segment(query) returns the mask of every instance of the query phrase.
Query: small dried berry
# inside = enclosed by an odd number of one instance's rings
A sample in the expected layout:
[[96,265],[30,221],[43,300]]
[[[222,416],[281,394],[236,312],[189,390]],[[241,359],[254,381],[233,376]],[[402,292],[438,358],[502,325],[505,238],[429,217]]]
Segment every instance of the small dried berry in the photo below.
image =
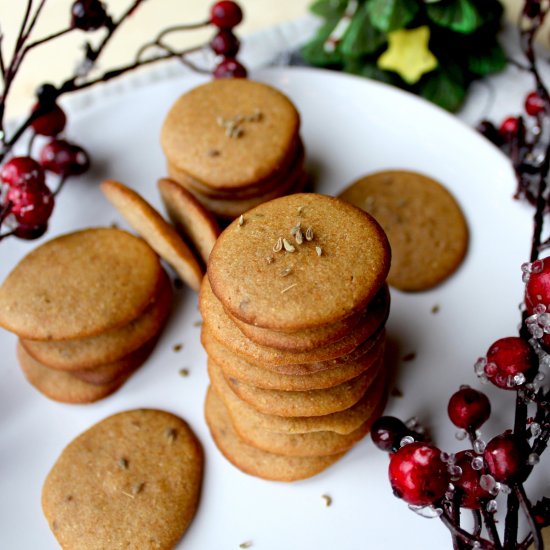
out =
[[502,434],[493,438],[487,445],[483,455],[489,472],[493,476],[496,481],[509,484],[515,481],[522,481],[525,476],[527,468],[527,462],[530,451],[529,446],[526,441],[518,437],[510,431],[507,431]]
[[222,55],[229,58],[235,57],[239,50],[240,46],[240,41],[231,30],[224,29],[220,29],[210,42],[211,49],[218,55]]
[[231,29],[238,25],[242,21],[243,15],[241,8],[237,3],[229,0],[223,0],[214,4],[211,9],[211,23],[221,29]]
[[28,156],[23,156],[12,158],[1,167],[0,176],[2,182],[10,186],[33,185],[45,185],[45,179],[44,171],[38,162]]
[[72,4],[71,11],[71,23],[72,27],[87,31],[92,31],[100,28],[107,24],[109,18],[104,5],[100,0],[77,0]]
[[46,109],[38,103],[33,108],[33,112],[41,108],[43,113],[32,121],[31,125],[36,134],[46,136],[56,136],[64,130],[67,119],[64,110],[55,103]]
[[54,196],[45,184],[32,184],[28,185],[14,186],[9,188],[6,197],[7,203],[11,203],[10,213],[13,214],[18,223],[28,228],[46,225],[54,208]]
[[222,61],[219,64],[214,70],[213,74],[215,78],[246,78],[247,74],[246,68],[235,59],[233,58],[227,58]]
[[80,147],[64,140],[54,139],[43,146],[40,155],[40,163],[44,169],[59,175],[64,176],[80,175],[88,170],[90,163],[87,153]]
[[490,416],[491,408],[489,400],[485,394],[469,387],[463,387],[454,394],[450,399],[448,406],[448,413],[449,417],[455,426],[465,430],[476,430],[483,425]]

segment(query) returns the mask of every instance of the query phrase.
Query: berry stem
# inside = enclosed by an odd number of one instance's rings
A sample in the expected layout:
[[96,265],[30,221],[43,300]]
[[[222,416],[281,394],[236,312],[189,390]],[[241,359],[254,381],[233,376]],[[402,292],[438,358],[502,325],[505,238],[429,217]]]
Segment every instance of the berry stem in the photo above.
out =
[[519,502],[525,514],[532,534],[534,538],[533,543],[534,541],[535,550],[542,550],[544,546],[540,530],[534,519],[531,504],[528,498],[527,498],[523,484],[519,483],[514,485],[514,491]]
[[12,207],[12,204],[9,200],[6,205],[2,208],[0,210],[0,227],[10,212]]
[[494,545],[495,550],[501,550],[503,549],[496,526],[496,525],[493,513],[488,512],[484,503],[481,509],[481,513],[486,527],[488,535],[491,541]]
[[476,543],[478,543],[477,547],[481,550],[496,550],[494,544],[490,541],[480,537],[474,536],[455,524],[452,517],[449,516],[448,512],[444,510],[440,517],[441,520],[446,527],[450,530],[453,537],[455,537],[466,544],[469,548],[473,548]]

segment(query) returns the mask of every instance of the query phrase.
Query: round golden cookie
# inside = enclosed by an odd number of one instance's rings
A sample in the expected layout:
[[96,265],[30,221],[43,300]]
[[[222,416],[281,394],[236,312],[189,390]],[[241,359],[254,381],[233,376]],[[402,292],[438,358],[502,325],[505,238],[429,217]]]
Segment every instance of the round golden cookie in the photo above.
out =
[[198,292],[202,276],[202,269],[193,253],[171,225],[150,205],[136,192],[119,182],[112,180],[104,180],[100,186],[103,193],[125,219],[149,244],[161,257],[173,267],[181,278],[194,290]]
[[117,361],[89,369],[76,370],[68,373],[79,380],[90,384],[103,385],[112,383],[120,378],[131,374],[146,361],[155,347],[158,340],[158,336],[154,336],[140,347]]
[[111,382],[104,384],[89,383],[77,378],[70,373],[49,368],[35,360],[18,343],[17,350],[18,362],[25,377],[32,386],[49,399],[59,402],[70,404],[83,404],[92,403],[111,395],[123,385],[131,374],[141,363],[117,377]]
[[324,362],[341,357],[352,352],[377,332],[384,323],[387,317],[389,309],[389,295],[386,286],[371,303],[365,312],[363,318],[354,329],[343,338],[328,345],[303,352],[292,352],[259,345],[243,335],[236,325],[225,312],[220,302],[213,293],[206,276],[200,291],[199,306],[205,325],[211,332],[212,336],[236,354],[254,363],[258,363],[269,369],[276,367],[320,362]]
[[333,387],[318,390],[296,391],[265,390],[237,380],[231,377],[226,377],[227,382],[237,396],[260,412],[267,414],[290,417],[319,416],[327,415],[347,409],[356,404],[362,397],[374,381],[378,373],[385,368],[382,361],[379,364],[353,379]]
[[26,339],[43,340],[60,340],[90,337],[125,325],[141,315],[157,294],[161,279],[162,269],[157,255],[144,241],[124,231],[112,228],[85,229],[49,241],[35,249],[14,268],[0,288],[0,326]]
[[164,122],[161,133],[161,144],[168,161],[178,169],[213,188],[227,189],[242,188],[267,178],[283,164],[295,143],[300,123],[299,115],[294,106],[286,96],[269,85],[246,79],[218,79],[197,87],[180,97],[171,108]]
[[339,195],[340,198],[366,211],[377,219],[387,234],[392,250],[392,263],[388,279],[389,284],[403,291],[419,291],[429,289],[440,283],[452,274],[462,262],[468,247],[468,227],[463,213],[456,200],[447,189],[433,179],[415,172],[401,171],[383,171],[362,178],[352,184]]
[[213,188],[204,183],[192,178],[189,174],[178,169],[168,162],[167,166],[169,174],[174,180],[193,192],[197,192],[199,196],[207,198],[218,199],[240,200],[254,198],[265,194],[272,191],[276,188],[281,187],[282,183],[290,179],[296,180],[298,174],[302,173],[304,168],[305,150],[302,140],[298,137],[284,161],[270,177],[261,181],[254,185],[250,185],[241,189],[227,189]]
[[220,232],[219,226],[213,215],[205,209],[201,203],[188,191],[183,186],[172,180],[163,177],[157,183],[160,194],[169,216],[176,229],[187,238],[199,253],[205,264]]
[[21,344],[30,355],[39,362],[51,368],[68,371],[79,371],[91,369],[116,362],[138,349],[158,334],[162,329],[168,317],[171,306],[172,293],[171,284],[163,269],[162,280],[158,295],[142,314],[126,325],[91,337],[79,339],[55,341],[39,341],[22,339]]
[[245,473],[268,480],[289,482],[309,478],[323,471],[344,455],[343,453],[320,457],[291,457],[263,451],[247,444],[238,436],[231,422],[230,418],[221,398],[210,388],[206,396],[205,409],[205,417],[212,436],[218,448],[228,461]]
[[[377,222],[363,211],[333,197],[310,193],[303,193],[283,197],[258,206],[227,227],[219,237],[209,259],[208,274],[214,293],[232,315],[247,323],[274,330],[291,331],[308,329],[334,323],[366,307],[384,283],[390,266],[390,250],[386,236]],[[300,232],[299,245],[296,239],[298,228]]]
[[303,391],[328,388],[343,383],[356,377],[375,365],[383,356],[385,339],[382,334],[371,347],[360,357],[354,361],[331,368],[304,374],[282,374],[251,363],[241,358],[232,352],[212,337],[207,327],[203,325],[201,336],[201,341],[208,355],[223,371],[225,375],[263,389],[268,389],[288,391]]
[[[238,397],[232,390],[225,377],[222,369],[210,360],[213,365],[209,370],[211,384],[224,403],[232,417],[233,423],[239,433],[241,433],[239,419],[246,419],[248,423],[253,422],[256,427],[264,431],[282,434],[302,434],[328,431],[343,435],[350,434],[358,429],[374,414],[375,408],[385,400],[386,373],[382,371],[377,375],[375,380],[357,403],[344,410],[322,416],[286,417],[262,413]],[[243,430],[247,428],[243,424]]]
[[225,220],[232,220],[251,209],[263,203],[289,194],[302,192],[305,188],[308,182],[308,177],[306,173],[300,170],[292,177],[287,180],[283,180],[280,185],[275,187],[269,191],[250,198],[238,199],[224,199],[208,197],[194,190],[189,189],[202,204],[211,212],[219,218]]
[[364,317],[364,312],[362,311],[353,314],[335,323],[315,328],[292,332],[275,331],[252,325],[246,323],[228,313],[230,318],[247,338],[260,345],[293,352],[298,352],[309,351],[318,347],[322,347],[332,343],[344,337],[354,329]]
[[144,409],[123,412],[104,419],[74,439],[63,451],[45,480],[42,491],[42,508],[51,529],[61,546],[73,550],[95,550],[131,548],[169,549],[175,546],[192,521],[197,508],[203,476],[203,454],[200,444],[187,424],[181,419],[165,411]]

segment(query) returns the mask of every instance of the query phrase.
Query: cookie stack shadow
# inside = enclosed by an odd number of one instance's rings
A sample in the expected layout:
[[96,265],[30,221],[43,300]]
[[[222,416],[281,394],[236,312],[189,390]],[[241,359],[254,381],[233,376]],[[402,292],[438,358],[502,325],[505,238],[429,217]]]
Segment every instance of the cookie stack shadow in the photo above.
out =
[[389,267],[390,253],[385,234],[370,216],[334,198],[311,194],[297,194],[265,203],[231,224],[220,236],[211,255],[200,295],[200,308],[204,320],[201,338],[208,355],[208,371],[211,384],[206,398],[205,415],[215,443],[228,460],[244,472],[266,479],[290,481],[311,477],[331,465],[368,433],[372,422],[383,410],[386,399],[386,373],[384,364],[385,324],[389,310],[389,294],[385,281]]
[[90,403],[106,397],[118,389],[146,360],[153,349],[170,313],[172,296],[171,283],[157,256],[145,242],[123,231],[112,228],[99,228],[76,232],[52,240],[37,248],[21,261],[0,288],[0,325],[19,336],[17,351],[20,366],[25,376],[34,387],[50,399],[67,403]]
[[169,177],[194,195],[205,208],[221,220],[231,220],[263,202],[288,194],[302,191],[308,181],[304,169],[304,147],[300,135],[300,117],[294,105],[283,93],[265,84],[246,79],[219,79],[197,87],[180,97],[173,105],[166,118],[162,129],[161,142],[167,161]]

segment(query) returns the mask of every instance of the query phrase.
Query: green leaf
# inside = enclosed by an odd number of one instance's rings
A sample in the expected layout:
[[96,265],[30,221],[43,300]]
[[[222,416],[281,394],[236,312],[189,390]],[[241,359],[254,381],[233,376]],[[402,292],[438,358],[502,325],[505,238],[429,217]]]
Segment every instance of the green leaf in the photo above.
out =
[[428,4],[426,8],[428,16],[433,22],[440,26],[448,28],[456,32],[467,34],[474,32],[483,22],[483,19],[472,0],[447,0],[433,4]]
[[372,25],[381,31],[386,32],[402,28],[412,21],[419,9],[419,2],[412,0],[368,0],[367,7],[371,20]]
[[311,12],[317,15],[326,19],[332,19],[341,17],[344,12],[346,7],[348,3],[348,0],[316,0],[309,8]]
[[342,62],[342,56],[338,48],[333,51],[327,51],[325,47],[325,42],[338,23],[338,20],[328,20],[324,25],[320,27],[315,37],[301,49],[301,54],[305,61],[311,65],[323,67],[337,65]]
[[444,69],[440,69],[431,73],[421,80],[420,95],[447,110],[453,112],[459,109],[463,102],[466,94],[466,86],[458,70],[451,71]]
[[480,45],[476,45],[476,48],[467,55],[467,66],[469,71],[479,76],[483,76],[503,70],[506,65],[506,57],[503,50],[496,40],[494,40],[489,43],[485,44],[481,47]]
[[383,45],[386,41],[386,36],[372,25],[370,19],[366,3],[359,7],[343,37],[340,46],[343,55],[347,57],[354,57],[356,58],[373,53]]

